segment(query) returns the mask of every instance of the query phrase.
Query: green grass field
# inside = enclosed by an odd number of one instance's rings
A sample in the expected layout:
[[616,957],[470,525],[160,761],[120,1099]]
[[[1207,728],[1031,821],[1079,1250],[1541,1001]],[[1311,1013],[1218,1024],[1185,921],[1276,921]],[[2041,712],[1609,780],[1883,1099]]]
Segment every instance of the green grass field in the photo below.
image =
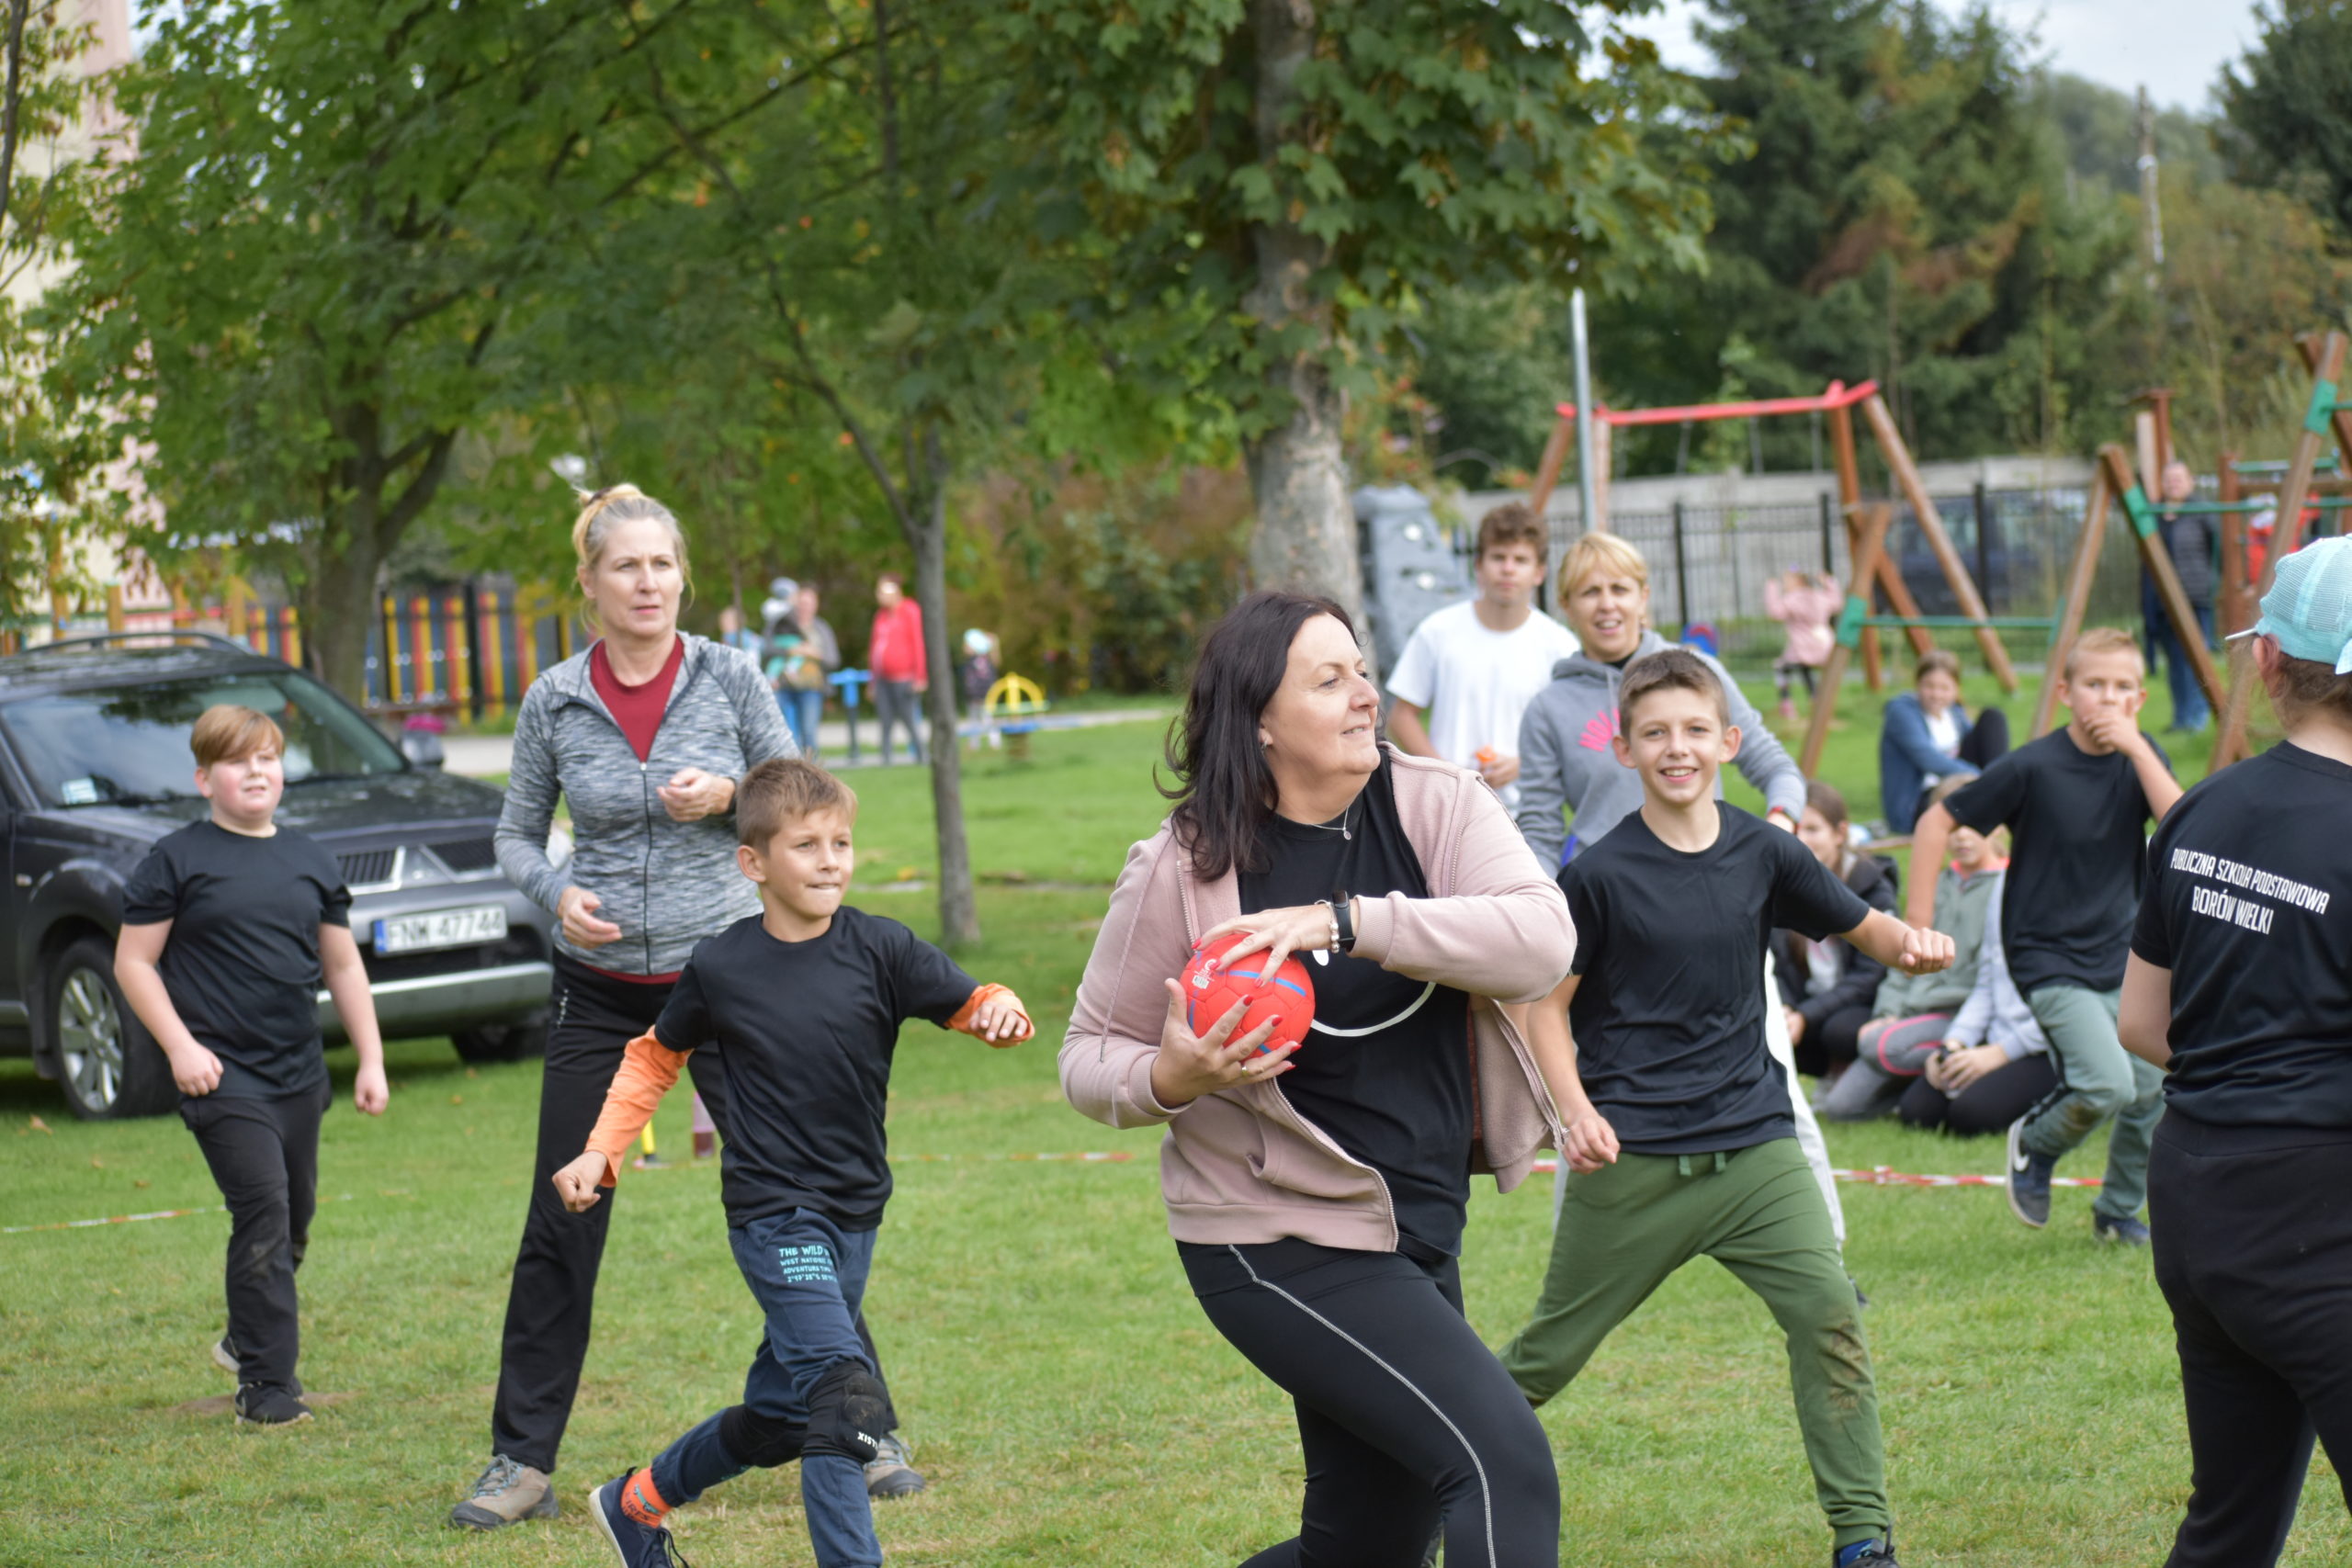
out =
[[[206,1355],[220,1327],[222,1214],[0,1236],[0,1563],[597,1563],[605,1558],[579,1495],[736,1395],[759,1321],[728,1257],[711,1165],[630,1174],[622,1182],[587,1374],[560,1472],[565,1517],[483,1539],[446,1530],[440,1521],[483,1461],[498,1331],[525,1194],[537,1085],[535,1065],[468,1070],[440,1041],[394,1045],[392,1111],[372,1122],[340,1105],[325,1126],[322,1205],[303,1280],[306,1383],[334,1396],[304,1428],[257,1433],[186,1405],[231,1392]],[[1158,735],[1141,725],[1040,737],[1032,764],[983,758],[967,777],[986,940],[967,966],[1016,986],[1039,1013],[1040,1041],[1001,1053],[915,1025],[899,1057],[890,1126],[899,1187],[882,1240],[869,1308],[930,1493],[879,1510],[883,1541],[899,1564],[1229,1564],[1290,1531],[1301,1472],[1286,1404],[1212,1333],[1187,1296],[1158,1201],[1151,1132],[1112,1133],[1066,1109],[1051,1056],[1120,855],[1160,814],[1147,778]],[[1915,1565],[2146,1564],[2161,1559],[2186,1489],[2187,1460],[2168,1324],[2144,1258],[2093,1247],[2086,1192],[2063,1190],[2048,1233],[2017,1226],[1996,1190],[1848,1188],[1851,1267],[1866,1287],[1903,1549]],[[1703,1262],[1681,1272],[1544,1415],[1561,1475],[1567,1563],[1818,1564],[1826,1548],[1790,1409],[1781,1348],[1763,1307]],[[54,1090],[15,1063],[0,1066],[0,1224],[27,1225],[218,1202],[193,1143],[174,1119],[98,1127],[68,1121]],[[1467,1242],[1466,1294],[1479,1331],[1499,1343],[1531,1303],[1548,1246],[1548,1177],[1504,1197],[1481,1181]],[[792,1471],[748,1475],[678,1517],[681,1545],[701,1568],[808,1562]],[[862,773],[861,884],[926,875],[932,854],[924,775]],[[1988,1171],[1999,1153],[1883,1125],[1832,1130],[1840,1163],[1920,1171]],[[2352,1529],[2322,1466],[2287,1558],[2299,1565],[2352,1560]],[[1870,800],[1875,724],[1858,699],[1825,772]],[[858,901],[930,929],[928,893],[872,893]],[[664,1154],[687,1152],[687,1108],[680,1096],[657,1124]],[[1021,1163],[1005,1156],[1091,1151],[1125,1162]],[[2096,1174],[2096,1149],[2064,1172]]]

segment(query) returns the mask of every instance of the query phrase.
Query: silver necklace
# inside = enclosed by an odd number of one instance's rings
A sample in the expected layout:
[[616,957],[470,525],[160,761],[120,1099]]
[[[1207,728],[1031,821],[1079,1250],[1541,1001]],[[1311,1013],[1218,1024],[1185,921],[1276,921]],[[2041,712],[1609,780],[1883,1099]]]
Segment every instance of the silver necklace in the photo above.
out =
[[1345,840],[1351,840],[1352,835],[1350,824],[1353,805],[1352,800],[1342,813],[1341,818],[1337,826],[1328,823],[1306,824],[1320,830],[1340,832]]

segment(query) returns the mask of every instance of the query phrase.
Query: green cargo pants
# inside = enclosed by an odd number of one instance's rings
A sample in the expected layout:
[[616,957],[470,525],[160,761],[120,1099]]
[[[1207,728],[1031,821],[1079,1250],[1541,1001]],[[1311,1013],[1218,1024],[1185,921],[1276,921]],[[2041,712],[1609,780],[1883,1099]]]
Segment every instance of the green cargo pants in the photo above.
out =
[[2164,1070],[2125,1051],[2116,1032],[2121,990],[2096,991],[2063,982],[2035,988],[2026,999],[2061,1066],[2061,1090],[2029,1112],[2019,1140],[2028,1150],[2055,1158],[2082,1144],[2101,1120],[2113,1117],[2107,1168],[2093,1211],[2110,1219],[2135,1218],[2145,1201],[2154,1130],[2164,1113]]
[[1575,1378],[1607,1336],[1684,1262],[1712,1256],[1763,1300],[1785,1334],[1797,1413],[1819,1500],[1839,1547],[1891,1532],[1875,1385],[1853,1285],[1848,1278],[1818,1187],[1793,1137],[1728,1153],[1666,1156],[1623,1153],[1614,1165],[1570,1179],[1540,1299],[1530,1322],[1499,1355],[1530,1403],[1543,1404]]

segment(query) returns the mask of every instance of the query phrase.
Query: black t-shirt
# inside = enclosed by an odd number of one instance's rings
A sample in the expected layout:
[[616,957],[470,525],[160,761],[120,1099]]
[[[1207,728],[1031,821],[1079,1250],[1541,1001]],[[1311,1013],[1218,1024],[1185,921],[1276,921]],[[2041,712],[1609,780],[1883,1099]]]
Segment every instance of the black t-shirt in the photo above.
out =
[[892,1190],[885,1130],[888,1083],[900,1024],[911,1017],[945,1024],[979,987],[944,953],[895,920],[843,906],[823,936],[791,943],[772,937],[754,915],[698,943],[654,1027],[660,1043],[681,1052],[718,1043],[729,1100],[728,1136],[722,1156],[722,1195],[730,1224],[738,1224],[802,1207],[816,1209],[846,1231],[876,1228]]
[[2352,769],[2285,742],[2212,776],[2187,794],[2160,824],[2149,853],[2149,880],[2131,946],[2144,962],[2172,971],[2171,1070],[2165,1086],[2168,1105],[2198,1120],[2219,1124],[2352,1129]]
[[351,899],[334,858],[308,836],[282,825],[267,839],[233,833],[204,818],[162,839],[133,871],[125,891],[125,925],[173,924],[158,966],[175,1009],[192,1035],[219,1057],[222,1076],[213,1094],[229,1098],[272,1098],[316,1089],[327,1080],[316,1001],[322,979],[318,934],[321,924],[348,926]]
[[1817,941],[1860,926],[1871,909],[1795,837],[1719,801],[1721,828],[1713,846],[1688,853],[1665,845],[1638,811],[1570,862],[1558,875],[1579,938],[1573,972],[1582,977],[1569,1009],[1580,1078],[1588,1096],[1627,1149],[1645,1154],[1692,1154],[1742,1149],[1794,1133],[1790,1084],[1764,1043],[1762,964],[1770,931],[1781,927]]
[[[1467,993],[1396,975],[1368,960],[1327,953],[1301,954],[1316,987],[1316,1025],[1276,1085],[1302,1117],[1331,1136],[1346,1153],[1378,1170],[1388,1188],[1400,1237],[1399,1250],[1428,1261],[1458,1254],[1466,1210],[1474,1121],[1470,1005]],[[1396,815],[1390,761],[1385,759],[1344,818],[1347,829],[1274,819],[1261,830],[1260,843],[1269,869],[1238,875],[1240,908],[1246,912],[1398,892],[1414,898],[1430,897],[1422,866]]]
[[2103,992],[2120,987],[2144,875],[2146,825],[2153,813],[2132,761],[2119,751],[2092,756],[2061,728],[2011,751],[1942,802],[1954,820],[1983,834],[2007,824],[2014,834],[2013,854],[2004,890],[2001,930],[2006,958],[2018,994],[2029,998],[2039,987],[2064,982]]

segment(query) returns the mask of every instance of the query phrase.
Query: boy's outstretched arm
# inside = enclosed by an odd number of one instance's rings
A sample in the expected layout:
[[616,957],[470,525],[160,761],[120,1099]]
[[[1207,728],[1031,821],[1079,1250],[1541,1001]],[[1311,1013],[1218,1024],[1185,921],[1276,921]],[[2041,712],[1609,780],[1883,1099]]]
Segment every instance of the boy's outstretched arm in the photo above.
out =
[[602,1111],[582,1154],[553,1174],[552,1180],[568,1210],[583,1213],[601,1201],[601,1187],[615,1185],[624,1155],[651,1119],[666,1091],[675,1084],[690,1052],[669,1050],[650,1030],[630,1042],[611,1085]]
[[1928,926],[1932,920],[1934,897],[1955,821],[1940,800],[1926,807],[1915,823],[1907,877],[1905,881],[1905,913],[1913,926]]
[[1567,1010],[1581,978],[1571,974],[1546,998],[1532,1005],[1529,1013],[1529,1045],[1554,1101],[1566,1138],[1561,1153],[1574,1173],[1584,1174],[1615,1162],[1620,1151],[1616,1134],[1582,1089]]
[[945,1026],[1001,1049],[1032,1038],[1035,1030],[1023,1002],[1008,987],[989,983],[976,989]]
[[1874,910],[1861,924],[1842,934],[1848,942],[1893,971],[1909,975],[1938,973],[1949,969],[1956,960],[1956,945],[1950,935],[1928,927],[1909,925],[1887,913]]

